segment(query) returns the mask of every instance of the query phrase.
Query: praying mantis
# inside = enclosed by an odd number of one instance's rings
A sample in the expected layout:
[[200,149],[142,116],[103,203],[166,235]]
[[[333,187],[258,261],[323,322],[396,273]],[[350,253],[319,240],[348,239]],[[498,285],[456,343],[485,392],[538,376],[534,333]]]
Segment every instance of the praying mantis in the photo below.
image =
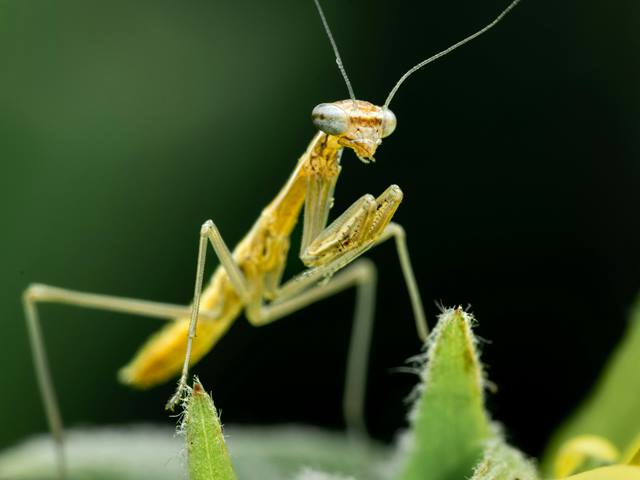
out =
[[[171,410],[184,398],[191,366],[211,350],[242,312],[253,326],[264,326],[307,306],[351,287],[357,288],[356,303],[345,382],[343,406],[346,423],[351,430],[365,432],[363,411],[366,373],[375,301],[376,270],[372,262],[360,257],[368,250],[390,239],[394,240],[413,312],[418,336],[423,343],[427,340],[428,328],[421,299],[409,255],[404,229],[392,219],[404,196],[398,185],[392,185],[377,196],[365,194],[329,223],[334,190],[341,171],[341,157],[345,148],[351,149],[363,163],[371,163],[382,140],[394,132],[397,119],[388,107],[400,85],[416,71],[491,29],[520,1],[514,0],[490,23],[471,35],[409,69],[392,88],[382,107],[357,99],[343,65],[338,49],[318,0],[314,1],[349,92],[349,99],[317,105],[312,112],[313,123],[319,130],[299,159],[287,181],[271,202],[265,207],[251,229],[233,250],[228,247],[215,223],[209,219],[200,227],[193,301],[188,306],[76,291],[34,283],[24,291],[23,301],[36,375],[50,429],[55,442],[60,479],[66,476],[63,424],[47,359],[37,308],[38,303],[55,303],[165,319],[169,322],[148,340],[130,362],[119,373],[120,382],[139,388],[150,388],[180,375],[175,393],[166,404]],[[301,213],[303,217],[299,257],[307,269],[287,281],[282,280],[290,248],[290,238]],[[208,283],[203,280],[209,243],[220,263]]]

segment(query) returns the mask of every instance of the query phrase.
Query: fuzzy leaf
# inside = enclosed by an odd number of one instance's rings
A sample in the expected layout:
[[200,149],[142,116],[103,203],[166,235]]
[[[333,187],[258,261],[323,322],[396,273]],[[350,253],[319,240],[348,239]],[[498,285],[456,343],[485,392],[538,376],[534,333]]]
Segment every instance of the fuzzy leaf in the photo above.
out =
[[476,467],[470,480],[537,480],[538,476],[534,465],[518,450],[508,445],[501,439],[490,441],[484,453],[483,459]]
[[472,316],[459,308],[447,310],[440,315],[438,324],[429,339],[425,365],[422,375],[422,382],[417,391],[419,396],[411,415],[412,431],[405,466],[400,479],[405,480],[458,480],[469,477],[482,455],[483,446],[492,435],[492,429],[484,407],[484,376],[476,349],[476,341],[471,331]]
[[235,480],[236,478],[225,444],[221,425],[211,397],[206,392],[199,381],[195,378],[193,388],[186,402],[185,416],[182,428],[185,433],[188,453],[189,475],[190,480]]
[[625,450],[640,431],[640,296],[634,307],[628,328],[623,340],[609,361],[594,389],[587,399],[568,422],[554,435],[544,456],[543,469],[547,473],[551,471],[553,461],[561,445],[571,438],[582,435],[598,435],[609,440],[620,450]]

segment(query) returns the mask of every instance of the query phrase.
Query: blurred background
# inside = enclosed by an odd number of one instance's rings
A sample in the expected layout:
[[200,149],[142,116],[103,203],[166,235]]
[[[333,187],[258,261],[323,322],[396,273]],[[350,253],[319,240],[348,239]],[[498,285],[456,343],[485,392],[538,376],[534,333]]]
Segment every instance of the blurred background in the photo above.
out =
[[[21,291],[33,281],[82,290],[181,303],[189,302],[193,287],[198,230],[203,221],[212,217],[230,245],[238,241],[282,184],[314,133],[309,114],[316,103],[345,98],[346,90],[311,0],[235,1],[12,1],[3,2],[0,18],[0,360],[2,375],[0,448],[47,429],[32,369],[20,300]],[[531,454],[537,454],[555,425],[583,398],[625,328],[626,314],[640,285],[640,68],[640,5],[636,0],[552,2],[525,0],[496,29],[410,78],[392,102],[399,128],[379,149],[376,164],[365,165],[346,152],[333,215],[367,191],[376,195],[393,182],[401,186],[406,197],[395,219],[406,227],[410,250],[432,326],[438,312],[437,304],[470,306],[477,318],[488,374],[499,389],[488,397],[495,418],[507,425],[508,438]],[[241,317],[220,344],[194,370],[212,393],[226,423],[263,424],[301,422],[341,429],[341,393],[354,296],[351,290],[263,329],[254,329]],[[49,353],[66,423],[73,426],[174,421],[162,410],[174,384],[141,393],[118,385],[114,374],[159,325],[157,320],[47,305],[41,310]],[[488,23],[508,2],[495,0],[443,2],[324,0],[324,6],[358,97],[380,103],[399,76],[412,65]],[[374,437],[387,441],[405,424],[405,399],[416,377],[391,371],[419,350],[409,304],[392,242],[367,254],[379,265],[379,295],[366,411]],[[289,273],[300,270],[301,264],[292,254]]]

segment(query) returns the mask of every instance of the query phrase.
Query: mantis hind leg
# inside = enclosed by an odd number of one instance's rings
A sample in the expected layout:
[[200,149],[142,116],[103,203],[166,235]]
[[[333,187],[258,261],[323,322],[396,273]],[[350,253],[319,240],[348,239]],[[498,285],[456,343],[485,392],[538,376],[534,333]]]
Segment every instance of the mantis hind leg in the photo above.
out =
[[[23,303],[35,371],[49,427],[55,442],[57,465],[59,478],[64,479],[67,475],[67,467],[64,450],[64,429],[58,401],[49,366],[37,308],[37,303],[55,303],[152,317],[164,319],[171,319],[189,314],[190,308],[185,306],[134,299],[81,292],[38,284],[33,284],[26,289],[23,295]],[[201,315],[209,316],[209,312],[201,312]]]
[[352,287],[356,287],[356,304],[346,369],[343,403],[343,412],[346,425],[351,432],[358,434],[366,434],[366,425],[364,417],[364,403],[366,388],[366,377],[370,344],[375,308],[375,297],[377,273],[374,263],[367,259],[360,259],[342,270],[325,283],[317,284],[285,299],[277,299],[268,305],[249,307],[246,312],[249,320],[254,326],[262,326],[268,324],[326,298]]

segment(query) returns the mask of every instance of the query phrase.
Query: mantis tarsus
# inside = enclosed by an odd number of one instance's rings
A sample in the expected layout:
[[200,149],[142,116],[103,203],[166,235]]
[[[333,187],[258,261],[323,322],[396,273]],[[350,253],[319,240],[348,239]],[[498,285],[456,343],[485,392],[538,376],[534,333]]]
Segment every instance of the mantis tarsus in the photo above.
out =
[[[287,182],[233,251],[229,250],[213,220],[205,221],[200,231],[194,298],[190,306],[176,305],[74,291],[38,284],[29,285],[23,297],[35,368],[49,425],[57,446],[60,477],[65,477],[62,421],[48,365],[36,307],[37,303],[52,302],[173,320],[149,339],[130,363],[119,372],[120,381],[143,389],[164,382],[181,372],[177,390],[167,404],[171,410],[182,398],[187,387],[188,367],[207,353],[244,309],[248,321],[257,326],[268,324],[310,304],[353,286],[357,287],[357,298],[346,377],[343,409],[347,425],[354,430],[365,431],[363,412],[366,369],[375,298],[376,271],[372,262],[357,258],[367,250],[392,237],[395,241],[400,262],[409,293],[419,338],[426,341],[428,330],[419,293],[412,269],[402,227],[390,221],[403,198],[399,186],[392,185],[377,197],[364,195],[327,226],[335,185],[341,170],[340,159],[344,147],[351,148],[364,163],[370,162],[382,140],[394,131],[397,120],[388,107],[399,86],[413,72],[482,34],[499,22],[520,0],[515,0],[490,24],[441,52],[419,63],[404,74],[391,91],[382,107],[356,99],[318,0],[314,0],[349,91],[350,99],[316,106],[312,114],[314,124],[319,130],[298,162]],[[299,255],[307,270],[281,284],[290,244],[290,236],[304,205],[303,231]],[[208,242],[221,262],[209,283],[203,287],[204,269]]]

